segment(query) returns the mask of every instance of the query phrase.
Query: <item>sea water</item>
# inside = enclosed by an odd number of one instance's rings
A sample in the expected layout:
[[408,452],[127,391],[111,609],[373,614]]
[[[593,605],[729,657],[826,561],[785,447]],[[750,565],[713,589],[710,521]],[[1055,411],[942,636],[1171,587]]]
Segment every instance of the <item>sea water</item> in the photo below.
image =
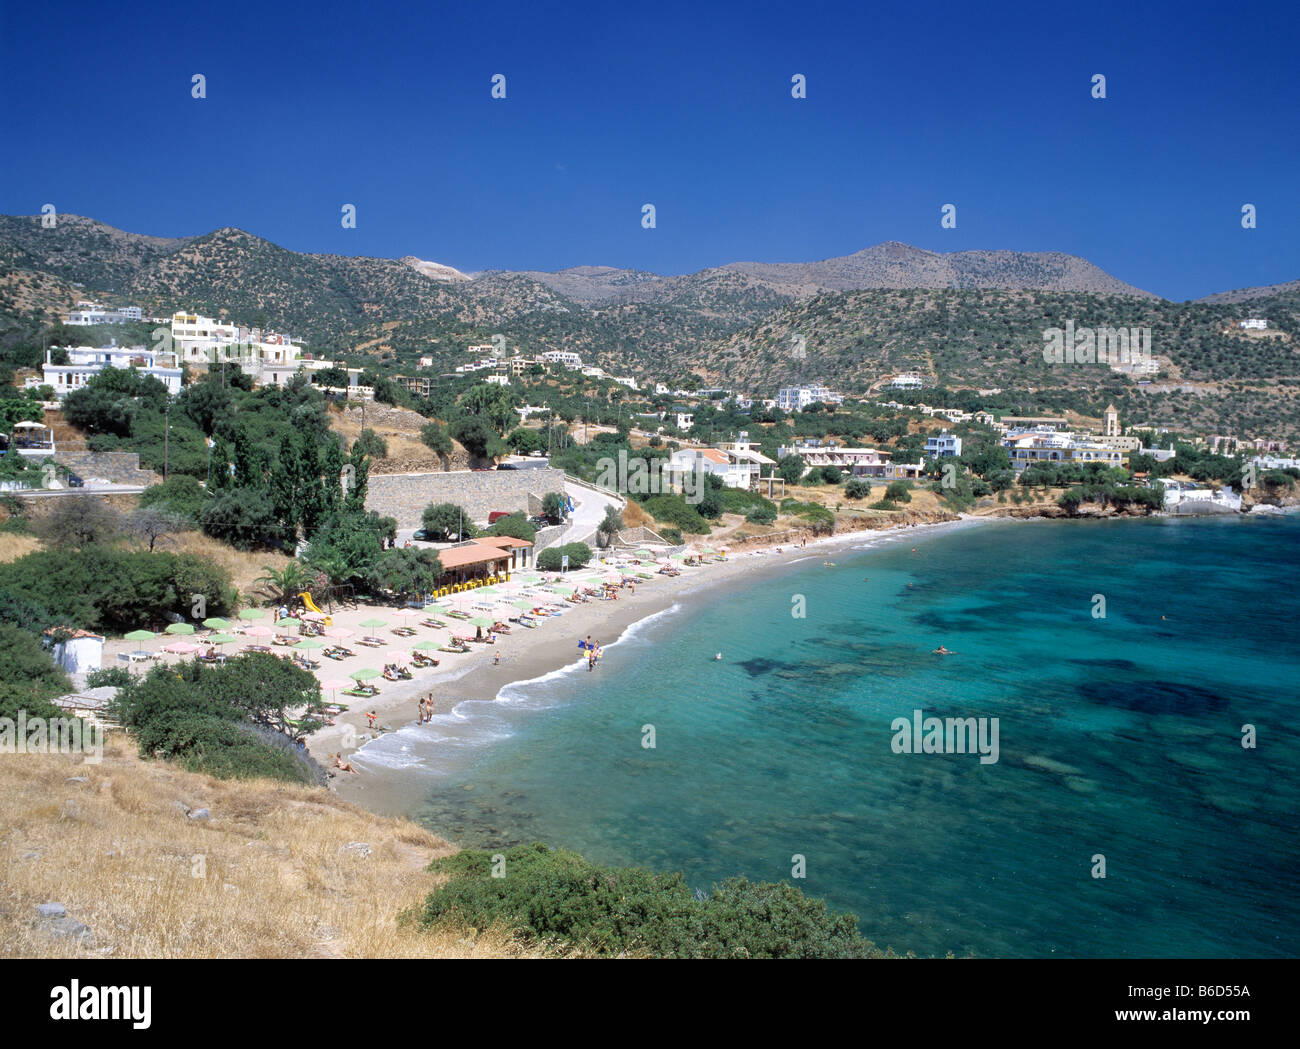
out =
[[[856,914],[864,934],[882,946],[929,955],[1112,957],[1294,956],[1300,946],[1300,734],[1297,730],[1300,519],[1224,519],[1002,522],[865,537],[751,579],[694,593],[608,647],[595,673],[582,665],[508,688],[497,703],[462,703],[448,728],[398,743],[429,779],[429,797],[412,816],[462,845],[496,848],[532,839],[575,850],[595,861],[680,871],[699,889],[738,873],[755,880],[790,879],[806,892]],[[911,719],[923,716],[998,719],[998,761],[970,753],[897,753],[895,718]],[[563,620],[544,626],[562,637]]]

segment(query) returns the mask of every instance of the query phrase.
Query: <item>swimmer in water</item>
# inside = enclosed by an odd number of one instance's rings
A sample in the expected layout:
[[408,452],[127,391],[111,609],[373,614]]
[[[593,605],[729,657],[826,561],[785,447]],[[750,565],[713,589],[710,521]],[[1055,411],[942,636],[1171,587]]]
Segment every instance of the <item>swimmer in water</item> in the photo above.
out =
[[721,661],[722,659],[722,654],[723,653],[719,652],[715,654],[715,661]]
[[945,648],[942,644],[939,648],[933,650],[933,654],[943,654],[941,655],[955,654],[955,653]]
[[830,567],[836,566],[834,562],[824,561],[822,565]]

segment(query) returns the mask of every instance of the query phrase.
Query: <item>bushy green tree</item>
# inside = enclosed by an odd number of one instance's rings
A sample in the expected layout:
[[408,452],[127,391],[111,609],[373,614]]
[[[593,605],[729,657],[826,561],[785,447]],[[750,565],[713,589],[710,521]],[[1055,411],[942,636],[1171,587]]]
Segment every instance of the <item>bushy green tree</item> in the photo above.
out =
[[429,504],[422,513],[421,521],[427,536],[433,541],[459,541],[473,537],[476,532],[470,516],[463,508],[453,503],[445,502]]

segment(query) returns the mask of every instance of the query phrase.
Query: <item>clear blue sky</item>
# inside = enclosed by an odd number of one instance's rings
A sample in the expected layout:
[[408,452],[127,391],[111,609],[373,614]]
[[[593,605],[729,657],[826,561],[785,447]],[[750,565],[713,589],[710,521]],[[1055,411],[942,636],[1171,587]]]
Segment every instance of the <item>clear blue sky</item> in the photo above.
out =
[[[1124,280],[1174,299],[1300,278],[1300,17],[1295,3],[889,4],[783,2],[553,5],[544,3],[143,3],[113,6],[52,2],[4,5],[0,19],[0,106],[7,127],[0,167],[0,212],[35,214],[45,202],[134,232],[181,236],[236,225],[293,250],[433,259],[469,271],[602,264],[676,274],[736,260],[802,261],[846,254],[888,239],[942,251],[973,249],[1058,250],[1084,256]],[[1241,229],[1242,204],[1257,205],[1258,229]],[[940,229],[940,207],[957,205],[957,229]],[[792,74],[807,75],[807,100],[791,99]],[[1092,74],[1107,76],[1107,100],[1090,98]],[[340,227],[342,204],[357,205],[357,229]],[[207,99],[191,98],[191,74],[207,76]],[[642,204],[657,206],[657,229],[641,229]],[[506,75],[507,99],[490,98],[491,76]]]

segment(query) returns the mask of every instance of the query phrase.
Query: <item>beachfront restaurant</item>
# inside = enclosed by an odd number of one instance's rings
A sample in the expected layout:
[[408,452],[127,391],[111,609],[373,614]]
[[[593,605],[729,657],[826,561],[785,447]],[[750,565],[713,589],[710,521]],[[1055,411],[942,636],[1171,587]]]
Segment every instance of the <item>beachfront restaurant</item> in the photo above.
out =
[[528,567],[531,561],[533,542],[508,536],[489,536],[473,539],[473,543],[487,545],[508,551],[511,555],[510,571]]
[[438,556],[444,572],[436,591],[440,596],[507,580],[512,569],[518,562],[518,547],[512,544],[526,543],[528,549],[533,544],[507,537],[489,537],[482,541],[474,540],[462,545],[439,550]]

